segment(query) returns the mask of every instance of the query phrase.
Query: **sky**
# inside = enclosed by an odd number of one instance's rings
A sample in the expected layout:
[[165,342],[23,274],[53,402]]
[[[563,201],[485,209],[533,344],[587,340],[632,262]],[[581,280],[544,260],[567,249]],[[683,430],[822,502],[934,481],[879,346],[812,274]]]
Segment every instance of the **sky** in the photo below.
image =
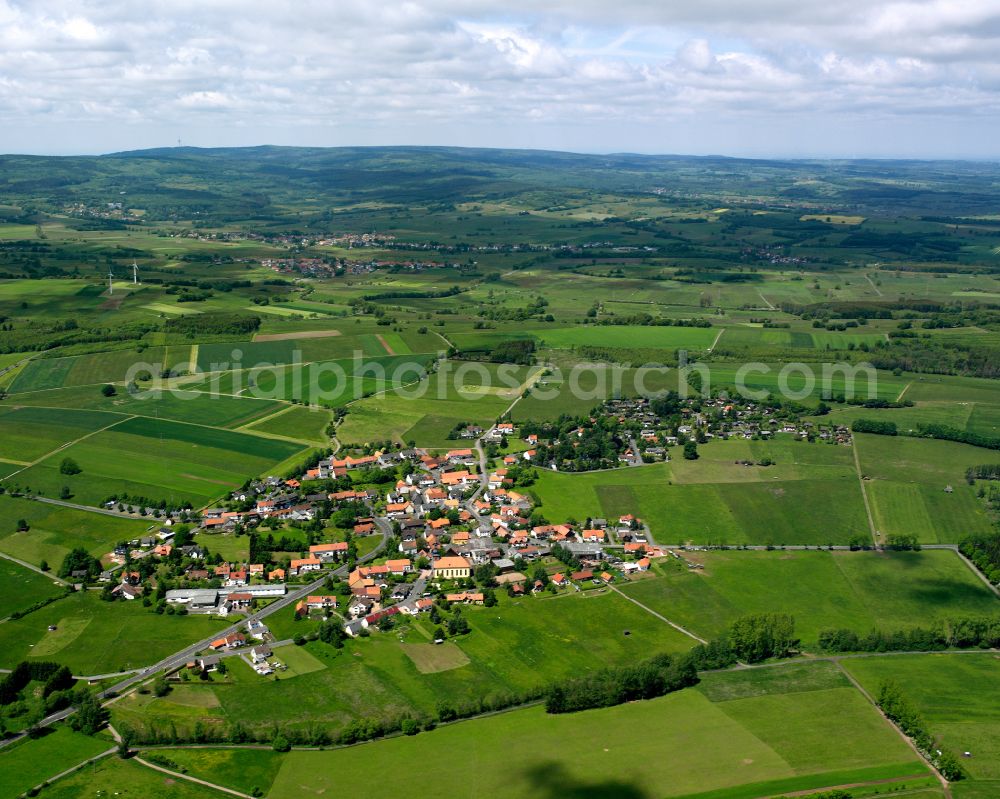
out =
[[0,0],[0,153],[85,154],[168,146],[307,145],[445,145],[771,157],[1000,158],[1000,0],[502,0],[296,0],[288,3],[258,0]]

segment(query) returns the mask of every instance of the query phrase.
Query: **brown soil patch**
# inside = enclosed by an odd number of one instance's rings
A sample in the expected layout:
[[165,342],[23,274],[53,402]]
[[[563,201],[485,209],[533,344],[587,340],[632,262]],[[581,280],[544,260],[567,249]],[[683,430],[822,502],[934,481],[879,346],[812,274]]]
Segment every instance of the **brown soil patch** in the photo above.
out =
[[381,334],[376,334],[376,337],[386,351],[388,355],[392,356],[397,355]]
[[286,333],[270,334],[259,334],[254,337],[255,342],[275,341],[334,337],[342,335],[340,330],[325,330],[323,331],[303,331]]

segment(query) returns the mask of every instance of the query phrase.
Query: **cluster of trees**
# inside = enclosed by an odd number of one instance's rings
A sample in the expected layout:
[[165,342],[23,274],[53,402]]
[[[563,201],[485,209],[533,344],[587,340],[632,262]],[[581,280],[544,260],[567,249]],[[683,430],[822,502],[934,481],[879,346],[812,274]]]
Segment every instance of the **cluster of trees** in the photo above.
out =
[[87,579],[93,579],[99,576],[102,570],[101,562],[83,548],[77,547],[67,553],[59,570],[59,576],[64,578],[69,577],[76,571],[85,571]]
[[959,550],[994,584],[1000,583],[1000,532],[990,532],[992,533],[969,536],[960,543]]
[[54,662],[42,661],[22,661],[0,680],[0,705],[12,705],[21,701],[21,692],[32,682],[43,682],[39,703],[34,707],[28,719],[28,727],[32,726],[47,715],[74,705],[78,711],[70,718],[70,726],[75,730],[91,735],[97,732],[107,721],[109,714],[87,687],[76,688],[76,681],[67,667]]
[[[536,460],[540,463],[556,462],[562,471],[586,471],[617,467],[619,454],[626,445],[627,434],[616,417],[600,416],[594,423],[588,418],[563,415],[555,422],[526,422],[522,424],[521,436],[538,435]],[[582,429],[582,434],[575,434],[576,429]]]
[[876,702],[888,718],[894,722],[914,743],[947,780],[954,782],[965,778],[965,773],[958,759],[950,752],[942,748],[930,734],[923,719],[915,708],[904,695],[899,685],[893,681],[885,681],[880,686],[876,696]]
[[536,344],[532,339],[518,339],[499,343],[488,352],[487,359],[493,362],[529,365],[533,363]]
[[982,464],[977,466],[969,467],[966,471],[966,479],[969,484],[973,484],[975,480],[985,480],[996,481],[1000,480],[1000,464]]
[[726,668],[738,662],[753,663],[773,658],[782,658],[794,655],[797,651],[799,639],[795,637],[795,618],[786,614],[756,614],[738,618],[723,635],[705,644],[699,644],[688,652],[686,659],[698,670],[709,670]]
[[184,315],[166,320],[165,327],[167,332],[193,336],[214,335],[237,335],[252,334],[259,329],[261,322],[260,316],[235,312],[214,312],[209,313]]
[[545,696],[545,708],[548,713],[565,713],[594,708],[607,707],[637,700],[655,698],[694,684],[699,680],[693,662],[685,658],[676,659],[664,653],[634,665],[606,669],[553,684],[548,689]]
[[852,425],[852,431],[856,433],[868,433],[880,435],[893,436],[898,435],[898,430],[896,424],[890,421],[859,418],[854,421]]
[[916,535],[898,534],[891,534],[886,537],[885,549],[896,551],[920,551],[922,547]]
[[436,299],[445,298],[457,295],[466,290],[457,285],[454,285],[446,289],[434,291],[408,290],[391,290],[363,295],[362,299],[369,302],[393,299]]
[[890,631],[874,630],[864,634],[848,629],[827,629],[820,632],[818,642],[821,649],[828,652],[885,652],[936,651],[951,648],[965,649],[976,648],[992,648],[1000,646],[1000,620],[987,617],[958,617],[945,620],[930,628],[922,627]]
[[[55,662],[43,661],[20,661],[13,670],[0,679],[0,705],[8,705],[18,700],[21,691],[31,682],[42,682],[46,685],[43,689],[43,695],[47,696],[54,690],[62,690],[73,685],[73,681],[69,674],[68,669]],[[64,685],[66,677],[69,677],[69,683]],[[51,690],[49,682],[54,680]]]

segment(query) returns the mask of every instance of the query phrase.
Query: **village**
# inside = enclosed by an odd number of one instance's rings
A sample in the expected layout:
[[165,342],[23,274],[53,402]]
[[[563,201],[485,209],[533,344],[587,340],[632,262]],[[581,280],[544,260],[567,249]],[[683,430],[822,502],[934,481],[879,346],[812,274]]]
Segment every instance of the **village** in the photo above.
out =
[[[287,604],[296,618],[321,619],[338,627],[337,636],[358,637],[389,630],[401,620],[428,613],[441,632],[436,641],[468,631],[468,620],[444,615],[455,606],[497,604],[497,591],[512,597],[593,589],[642,576],[655,558],[672,557],[697,570],[678,548],[660,546],[643,520],[628,512],[615,518],[547,519],[524,488],[531,485],[535,469],[575,471],[626,467],[670,459],[670,449],[680,446],[686,459],[696,445],[732,437],[761,440],[785,434],[804,441],[850,444],[848,429],[802,420],[796,409],[725,398],[683,400],[672,394],[660,399],[615,399],[600,405],[590,416],[545,423],[498,421],[487,430],[471,424],[457,427],[452,436],[472,445],[435,453],[413,447],[327,455],[294,477],[253,479],[218,506],[201,510],[195,526],[169,520],[152,536],[118,546],[111,558],[118,565],[101,573],[105,599],[140,600],[158,613],[211,615],[236,620],[233,630],[211,642],[193,668],[215,669],[220,657],[239,654],[262,676],[281,668],[271,649],[281,644],[259,617]],[[213,553],[213,543],[248,536],[251,558],[236,563]]]

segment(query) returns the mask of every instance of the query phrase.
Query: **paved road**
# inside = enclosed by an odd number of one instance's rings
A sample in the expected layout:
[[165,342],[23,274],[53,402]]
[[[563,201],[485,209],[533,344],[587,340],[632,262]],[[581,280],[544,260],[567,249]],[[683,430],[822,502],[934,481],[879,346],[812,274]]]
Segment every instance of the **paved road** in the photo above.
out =
[[162,521],[148,515],[143,517],[137,513],[120,512],[115,509],[110,509],[84,505],[56,499],[40,496],[36,496],[32,499],[50,504],[68,508],[90,512],[120,518],[126,518],[136,520],[144,520],[149,522],[151,526]]
[[[170,671],[180,667],[191,660],[196,654],[207,648],[213,640],[242,630],[248,621],[262,619],[291,605],[320,588],[329,576],[347,576],[348,566],[344,565],[308,584],[288,593],[259,611],[222,630],[218,631],[211,636],[170,655],[157,663],[142,669],[98,694],[99,698],[110,699],[119,695],[139,683],[162,671]],[[367,562],[379,556],[391,535],[391,527],[385,518],[376,518],[376,523],[382,533],[382,542],[371,552],[359,559],[359,563]],[[77,709],[70,707],[47,716],[38,723],[37,727],[47,727],[72,715]],[[0,749],[25,736],[24,732],[0,742]]]

